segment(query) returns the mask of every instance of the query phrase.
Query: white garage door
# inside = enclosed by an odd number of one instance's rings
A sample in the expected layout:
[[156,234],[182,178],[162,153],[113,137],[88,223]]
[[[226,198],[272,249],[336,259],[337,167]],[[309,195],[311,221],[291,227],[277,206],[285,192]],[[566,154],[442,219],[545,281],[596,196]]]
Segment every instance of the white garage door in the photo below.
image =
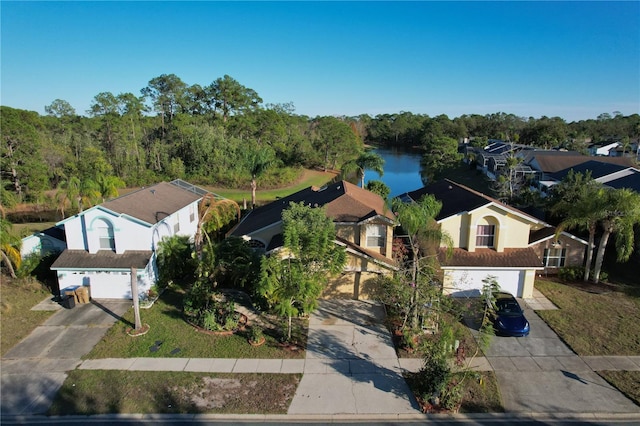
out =
[[105,272],[98,272],[86,276],[89,282],[91,295],[92,298],[101,299],[131,299],[131,293],[130,274],[128,273],[123,274],[119,272],[113,272],[109,273]]
[[521,270],[498,270],[488,269],[486,270],[452,270],[446,271],[447,278],[444,292],[455,297],[465,297],[478,296],[484,284],[482,281],[489,276],[495,276],[498,283],[500,285],[501,291],[505,291],[510,293],[517,297],[522,297],[524,282],[525,272]]

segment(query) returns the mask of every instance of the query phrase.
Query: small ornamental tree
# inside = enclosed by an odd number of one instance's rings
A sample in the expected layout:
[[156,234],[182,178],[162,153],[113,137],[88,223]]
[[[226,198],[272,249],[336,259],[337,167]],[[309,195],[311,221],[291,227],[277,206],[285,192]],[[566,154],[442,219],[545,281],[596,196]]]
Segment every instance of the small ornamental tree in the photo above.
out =
[[288,318],[287,340],[291,340],[291,318],[300,314],[307,314],[316,308],[318,299],[325,287],[328,277],[342,270],[346,261],[346,251],[335,243],[335,227],[333,221],[326,216],[325,209],[306,206],[302,203],[291,203],[289,208],[282,212],[284,245],[282,255],[276,254],[263,258],[261,265],[261,276],[258,291],[265,299],[268,305],[280,315]]

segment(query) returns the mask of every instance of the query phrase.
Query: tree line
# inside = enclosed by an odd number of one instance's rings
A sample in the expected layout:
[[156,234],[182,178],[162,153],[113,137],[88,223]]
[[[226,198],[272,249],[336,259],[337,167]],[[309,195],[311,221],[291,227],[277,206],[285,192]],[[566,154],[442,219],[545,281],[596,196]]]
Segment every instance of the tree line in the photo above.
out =
[[[57,99],[45,107],[46,115],[4,106],[0,107],[1,132],[0,161],[2,176],[0,202],[5,209],[21,202],[54,205],[61,211],[96,204],[116,193],[118,188],[145,185],[159,181],[180,178],[199,184],[229,187],[255,187],[257,180],[261,187],[279,186],[295,180],[303,168],[339,169],[363,155],[365,144],[397,145],[422,147],[436,161],[438,151],[444,156],[456,149],[459,138],[472,138],[477,143],[496,138],[543,146],[561,146],[584,149],[584,141],[611,137],[636,138],[640,135],[640,115],[603,114],[596,119],[569,123],[557,117],[525,120],[512,114],[466,115],[450,120],[445,114],[434,117],[406,112],[371,116],[342,117],[326,116],[311,117],[295,114],[293,103],[265,104],[256,91],[243,85],[228,75],[215,79],[210,85],[188,84],[174,74],[164,74],[150,80],[139,94],[102,92],[94,96],[88,110],[81,115],[66,101]],[[55,197],[47,192],[57,188]]]

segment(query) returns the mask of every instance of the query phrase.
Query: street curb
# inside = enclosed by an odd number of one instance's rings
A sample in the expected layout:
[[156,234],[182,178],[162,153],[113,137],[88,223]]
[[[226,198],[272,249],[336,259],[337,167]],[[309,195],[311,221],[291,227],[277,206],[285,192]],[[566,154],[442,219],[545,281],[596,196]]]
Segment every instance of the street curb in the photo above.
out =
[[481,413],[429,414],[335,414],[328,415],[320,414],[316,415],[260,414],[111,414],[56,416],[34,415],[14,415],[0,416],[1,424],[40,423],[45,424],[82,423],[94,420],[151,421],[192,420],[196,421],[217,420],[224,420],[258,422],[322,422],[326,423],[347,422],[397,421],[454,420],[494,420],[498,421],[513,420],[583,420],[640,420],[640,412],[636,413]]

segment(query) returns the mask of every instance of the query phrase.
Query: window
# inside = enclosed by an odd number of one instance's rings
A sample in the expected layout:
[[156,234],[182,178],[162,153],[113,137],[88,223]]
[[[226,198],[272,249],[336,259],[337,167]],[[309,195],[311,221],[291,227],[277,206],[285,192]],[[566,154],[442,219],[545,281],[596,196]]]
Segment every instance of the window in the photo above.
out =
[[195,219],[195,208],[193,204],[192,203],[189,207],[190,222],[193,223]]
[[494,247],[495,225],[477,225],[476,242],[476,246],[483,247]]
[[366,243],[367,247],[384,247],[386,240],[386,225],[368,225],[366,229]]
[[180,230],[180,220],[179,215],[177,212],[175,218],[174,230],[174,234],[177,234]]
[[104,221],[100,221],[97,225],[96,228],[98,232],[99,244],[99,249],[111,250],[115,250],[115,240],[112,226],[108,223]]
[[544,249],[544,263],[545,267],[549,267],[556,268],[562,267],[565,265],[566,253],[566,249],[562,248],[553,248],[549,249]]

